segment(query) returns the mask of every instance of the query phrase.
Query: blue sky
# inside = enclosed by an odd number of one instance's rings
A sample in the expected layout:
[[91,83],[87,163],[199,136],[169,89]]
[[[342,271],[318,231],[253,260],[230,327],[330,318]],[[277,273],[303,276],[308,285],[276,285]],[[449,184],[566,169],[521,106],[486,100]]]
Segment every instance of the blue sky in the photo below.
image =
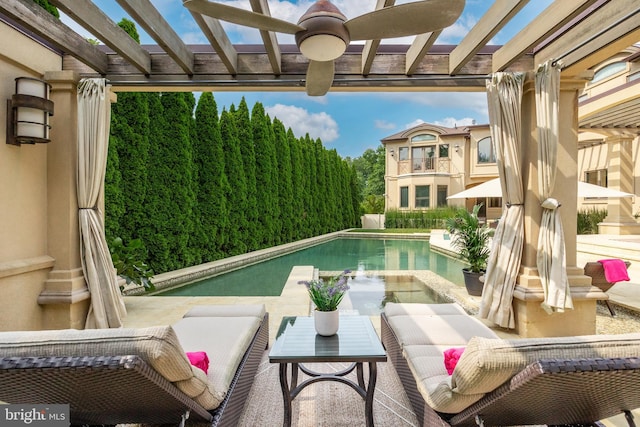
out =
[[[360,93],[330,92],[322,97],[309,97],[303,92],[213,92],[220,111],[232,104],[237,105],[244,96],[250,107],[256,102],[261,102],[271,117],[277,117],[299,137],[308,132],[312,138],[320,138],[328,149],[336,149],[342,157],[359,157],[366,149],[378,147],[382,138],[424,122],[452,127],[470,124],[474,120],[478,123],[488,123],[488,117],[485,92],[432,92],[414,93],[392,92]],[[182,0],[150,0],[184,41],[189,44],[209,44],[188,11],[182,5]],[[486,0],[467,0],[464,11],[456,23],[443,31],[436,44],[453,44],[459,42],[493,2]],[[503,44],[521,29],[550,4],[553,0],[531,0],[508,25],[491,40],[489,44]],[[308,0],[298,1],[269,0],[271,15],[295,23],[313,2]],[[377,0],[332,0],[334,4],[349,18],[374,10]],[[224,23],[232,43],[261,43],[258,30]],[[114,0],[93,0],[116,23],[124,17],[131,19]],[[62,21],[87,37],[95,38],[64,15]],[[250,9],[248,0],[223,1],[232,6]],[[293,36],[278,34],[278,43],[283,44],[294,44]],[[157,44],[139,27],[142,44]],[[411,43],[412,38],[382,40],[382,43]],[[409,1],[397,0],[396,5]]]

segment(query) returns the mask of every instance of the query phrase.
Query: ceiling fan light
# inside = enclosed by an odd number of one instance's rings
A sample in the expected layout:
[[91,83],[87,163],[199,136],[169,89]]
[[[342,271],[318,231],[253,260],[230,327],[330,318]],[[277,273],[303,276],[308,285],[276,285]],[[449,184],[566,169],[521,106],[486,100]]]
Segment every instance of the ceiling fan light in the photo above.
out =
[[325,34],[317,34],[306,38],[299,45],[300,50],[303,55],[311,60],[320,61],[329,61],[337,59],[346,51],[347,43],[341,38],[333,35]]

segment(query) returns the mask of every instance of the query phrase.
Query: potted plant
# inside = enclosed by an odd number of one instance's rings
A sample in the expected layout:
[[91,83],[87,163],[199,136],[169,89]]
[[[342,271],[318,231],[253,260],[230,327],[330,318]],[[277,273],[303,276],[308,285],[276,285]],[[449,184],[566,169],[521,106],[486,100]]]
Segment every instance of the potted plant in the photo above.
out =
[[345,294],[349,288],[348,281],[350,270],[344,270],[342,273],[327,280],[322,279],[307,281],[301,281],[298,283],[306,285],[311,301],[315,304],[314,320],[316,331],[319,335],[328,336],[335,335],[339,327],[339,313],[337,309]]
[[454,216],[446,220],[446,225],[447,229],[451,235],[453,247],[459,251],[460,258],[469,264],[469,267],[463,269],[465,284],[468,294],[475,296],[482,296],[483,284],[481,277],[485,272],[490,251],[489,246],[489,241],[493,234],[493,230],[485,224],[481,223],[478,217],[478,213],[482,205],[479,204],[474,206],[471,212],[464,209],[459,209]]

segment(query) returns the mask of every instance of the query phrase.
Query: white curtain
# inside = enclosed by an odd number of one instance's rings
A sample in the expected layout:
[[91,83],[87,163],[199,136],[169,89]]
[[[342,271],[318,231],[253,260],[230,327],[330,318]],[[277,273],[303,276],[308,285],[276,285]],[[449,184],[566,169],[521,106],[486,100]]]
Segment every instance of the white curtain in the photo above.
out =
[[558,126],[560,67],[548,61],[537,69],[535,80],[535,91],[537,123],[539,141],[538,148],[538,182],[542,212],[542,216],[538,241],[537,262],[538,272],[544,292],[544,300],[541,307],[548,313],[561,312],[567,309],[573,309],[566,269],[566,257],[564,235],[560,216],[558,210],[560,204],[557,200],[550,197],[554,187],[557,164]]
[[106,168],[111,107],[104,79],[82,79],[78,87],[78,163],[77,194],[79,211],[80,245],[83,272],[91,297],[91,302],[85,328],[108,328],[121,327],[123,319],[126,315],[126,309],[119,288],[117,278],[105,237],[102,215],[98,208],[99,197],[103,188]]
[[524,200],[521,170],[521,105],[523,89],[524,73],[495,73],[486,85],[487,91],[491,135],[496,156],[503,196],[503,213],[495,233],[488,262],[479,314],[481,318],[485,318],[502,327],[515,329],[515,320],[512,304],[513,294],[521,263],[524,237]]

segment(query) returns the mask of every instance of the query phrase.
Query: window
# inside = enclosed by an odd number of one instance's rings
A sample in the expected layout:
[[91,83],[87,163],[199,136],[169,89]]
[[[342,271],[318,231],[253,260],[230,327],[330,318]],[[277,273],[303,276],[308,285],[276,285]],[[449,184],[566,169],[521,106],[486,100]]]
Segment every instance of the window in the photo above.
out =
[[486,137],[478,141],[477,145],[478,149],[478,163],[495,163],[496,161],[495,155],[492,142],[491,137]]
[[488,198],[488,206],[491,208],[501,208],[502,206],[502,198],[500,197],[490,197],[492,198]]
[[449,156],[449,144],[441,144],[439,147],[439,157],[442,158],[448,158]]
[[419,171],[434,170],[435,166],[435,159],[434,159],[436,147],[434,144],[429,146],[421,147],[414,147],[412,150],[412,155],[413,171]]
[[399,161],[409,160],[409,151],[408,147],[400,147],[399,150]]
[[429,184],[424,186],[415,186],[415,208],[426,208],[430,207],[430,188]]
[[607,169],[600,169],[602,170],[589,171],[585,172],[585,181],[588,183],[597,185],[607,187]]
[[411,143],[417,142],[434,141],[437,139],[435,135],[429,134],[421,134],[415,136],[411,138]]
[[627,67],[626,62],[618,62],[607,65],[594,73],[594,76],[590,83],[592,84],[598,81],[603,80],[613,75],[626,70]]
[[437,205],[438,207],[442,207],[447,206],[448,187],[445,185],[438,185],[437,188]]
[[408,187],[404,186],[406,187],[400,187],[400,207],[403,208],[408,208],[409,195],[408,192]]

